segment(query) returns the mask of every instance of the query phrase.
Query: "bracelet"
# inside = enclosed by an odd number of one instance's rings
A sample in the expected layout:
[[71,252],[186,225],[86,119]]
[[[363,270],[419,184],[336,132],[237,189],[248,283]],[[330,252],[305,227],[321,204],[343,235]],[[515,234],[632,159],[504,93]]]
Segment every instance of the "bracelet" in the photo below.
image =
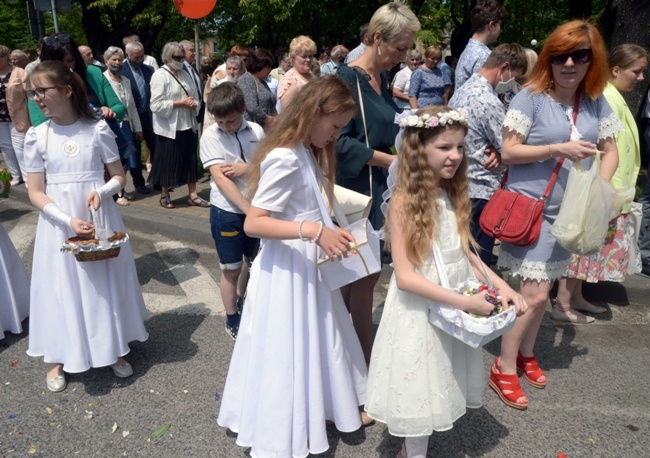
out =
[[311,243],[317,243],[321,236],[324,228],[323,222],[321,221],[319,221],[319,229],[317,233],[317,234],[313,240],[310,240]]
[[305,221],[303,220],[302,219],[299,223],[298,230],[298,235],[300,240],[304,242],[311,241],[309,238],[305,237],[302,236],[302,226]]

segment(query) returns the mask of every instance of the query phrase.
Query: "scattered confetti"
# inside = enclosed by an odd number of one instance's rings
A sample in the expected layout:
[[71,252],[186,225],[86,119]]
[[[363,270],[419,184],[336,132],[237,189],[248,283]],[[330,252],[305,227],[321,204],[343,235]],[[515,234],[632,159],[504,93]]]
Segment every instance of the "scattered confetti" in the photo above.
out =
[[217,400],[221,399],[220,398],[220,395],[217,391],[214,395],[214,399]]
[[10,385],[10,382],[5,382],[5,385],[8,385],[6,386]]
[[595,440],[593,438],[589,438],[588,443],[590,446],[594,446],[595,444]]
[[112,433],[114,433],[117,429],[118,431],[119,427],[116,422],[115,422],[113,426],[112,427]]
[[188,393],[188,390],[183,390],[183,393],[186,394]]
[[49,415],[52,415],[53,413],[52,409],[50,407],[46,407],[46,411],[47,411]]
[[131,433],[128,431],[123,431],[122,434],[123,437],[125,437],[129,435]]
[[92,420],[95,416],[93,412],[88,410],[86,410],[85,420]]
[[154,432],[151,437],[155,439],[158,439],[165,435],[165,434],[170,428],[172,423],[168,423],[162,427]]
[[557,457],[558,458],[567,458],[567,457],[564,453],[560,452],[558,452]]
[[155,391],[153,389],[148,392],[153,393],[155,392]]
[[9,414],[8,418],[10,419],[14,419],[18,416],[17,415],[16,413],[13,413]]
[[18,365],[18,361],[12,361],[11,363],[11,367],[16,367]]
[[35,454],[37,451],[37,447],[35,445],[31,445],[28,450],[27,453],[30,454]]

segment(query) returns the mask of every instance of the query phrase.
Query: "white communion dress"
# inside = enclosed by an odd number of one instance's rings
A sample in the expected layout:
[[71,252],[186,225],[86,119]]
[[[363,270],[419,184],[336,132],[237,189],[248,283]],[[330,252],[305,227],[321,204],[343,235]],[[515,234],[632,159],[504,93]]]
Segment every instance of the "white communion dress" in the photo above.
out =
[[[63,363],[64,371],[72,373],[84,372],[90,368],[108,366],[129,352],[128,343],[135,340],[144,341],[149,337],[143,322],[148,316],[142,296],[130,243],[123,244],[118,258],[89,262],[78,262],[72,253],[59,251],[67,239],[75,235],[71,228],[61,225],[42,213],[38,221],[34,251],[31,292],[29,347],[27,353],[31,356],[43,356],[46,363]],[[72,125],[60,126],[50,120],[27,132],[25,146],[26,168],[28,173],[45,173],[47,196],[67,215],[89,221],[91,217],[85,203],[90,191],[100,188],[104,183],[104,164],[120,161],[114,135],[104,120],[95,123],[79,120]],[[112,198],[104,198],[97,213],[99,223],[108,230],[127,232]]]
[[[373,347],[369,371],[366,410],[370,417],[387,424],[390,435],[405,437],[429,436],[434,431],[444,431],[452,428],[453,422],[466,413],[466,408],[477,408],[481,406],[485,378],[481,348],[474,349],[430,324],[428,303],[421,297],[398,289],[394,273],[390,282],[381,320]],[[471,275],[469,261],[462,249],[455,216],[451,203],[446,195],[436,201],[441,209],[438,242],[441,249],[450,285],[455,285],[467,279]],[[440,284],[434,259],[432,253],[425,264],[415,269],[419,274],[436,284]]]
[[24,266],[20,257],[7,233],[2,225],[0,227],[0,339],[5,337],[4,332],[6,331],[17,334],[22,333],[22,327],[21,322],[29,315],[29,281]]
[[[333,421],[339,431],[352,432],[361,427],[359,408],[365,401],[367,370],[362,350],[340,292],[332,292],[320,277],[317,260],[320,249],[316,244],[298,240],[274,240],[262,239],[260,251],[252,265],[248,290],[238,334],[229,369],[217,423],[238,433],[237,444],[251,448],[251,457],[300,457],[324,452],[329,448],[325,420]],[[314,172],[303,145],[291,149],[279,148],[269,153],[261,165],[261,178],[252,205],[272,212],[273,218],[289,221],[319,221],[321,217],[317,201],[306,174]]]

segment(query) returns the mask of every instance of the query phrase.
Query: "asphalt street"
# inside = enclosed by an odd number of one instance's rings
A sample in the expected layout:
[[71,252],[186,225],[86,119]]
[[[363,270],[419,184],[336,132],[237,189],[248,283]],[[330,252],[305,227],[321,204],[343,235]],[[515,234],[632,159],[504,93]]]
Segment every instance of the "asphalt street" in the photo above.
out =
[[[45,386],[46,365],[38,358],[27,357],[29,320],[24,321],[25,332],[0,340],[0,457],[29,456],[58,457],[245,457],[248,451],[235,445],[235,435],[215,425],[233,343],[224,330],[223,310],[218,295],[218,265],[214,246],[177,237],[169,238],[143,224],[128,226],[132,219],[126,218],[140,283],[151,316],[146,323],[150,336],[149,341],[132,343],[128,359],[136,372],[129,379],[119,379],[107,368],[94,369],[82,374],[68,374],[68,388],[61,393],[50,393]],[[556,457],[559,451],[570,457],[650,457],[650,332],[650,279],[636,275],[622,285],[606,284],[588,290],[586,295],[597,302],[609,304],[610,311],[597,317],[596,323],[582,326],[558,325],[546,315],[539,335],[536,354],[550,381],[546,389],[538,390],[522,384],[530,399],[530,408],[521,412],[505,406],[486,384],[483,408],[468,411],[451,430],[431,436],[429,457]],[[330,449],[322,457],[395,457],[402,441],[389,435],[383,425],[378,424],[351,434],[342,433],[328,426]],[[37,213],[22,199],[13,196],[0,202],[0,220],[22,257],[29,275]],[[390,269],[386,266],[375,295],[375,323],[379,322]],[[498,350],[498,341],[484,347],[485,374]]]

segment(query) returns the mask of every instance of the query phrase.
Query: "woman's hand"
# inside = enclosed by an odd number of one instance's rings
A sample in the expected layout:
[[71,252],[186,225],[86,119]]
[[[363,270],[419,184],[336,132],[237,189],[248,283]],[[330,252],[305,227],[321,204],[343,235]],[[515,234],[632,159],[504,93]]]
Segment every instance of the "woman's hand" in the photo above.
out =
[[114,119],[116,115],[115,116],[115,112],[108,107],[104,106],[102,106],[101,109],[102,114],[105,119]]
[[482,292],[481,293],[475,294],[471,296],[458,295],[465,300],[465,304],[462,309],[466,312],[477,315],[483,316],[487,316],[494,311],[495,305],[490,302],[486,299],[486,293]]
[[95,210],[99,209],[101,203],[101,199],[98,192],[94,190],[90,192],[86,201],[86,208],[90,209],[91,205]]
[[344,229],[337,227],[335,231],[327,227],[323,227],[323,232],[317,243],[328,257],[333,261],[336,258],[340,260],[344,257],[348,257],[348,253],[351,249],[350,245],[355,243],[354,238],[350,232]]
[[182,99],[174,101],[174,106],[179,107],[190,109],[194,109],[197,105],[197,103],[193,98],[189,96],[186,96],[182,98]]
[[79,236],[88,236],[92,235],[94,227],[90,222],[82,220],[78,218],[71,218],[70,224],[74,232]]
[[551,156],[554,151],[558,151],[559,155],[573,161],[578,161],[597,154],[596,145],[592,143],[583,141],[570,141],[562,144],[550,145]]
[[143,132],[135,132],[134,137],[136,142],[139,142],[143,140]]

